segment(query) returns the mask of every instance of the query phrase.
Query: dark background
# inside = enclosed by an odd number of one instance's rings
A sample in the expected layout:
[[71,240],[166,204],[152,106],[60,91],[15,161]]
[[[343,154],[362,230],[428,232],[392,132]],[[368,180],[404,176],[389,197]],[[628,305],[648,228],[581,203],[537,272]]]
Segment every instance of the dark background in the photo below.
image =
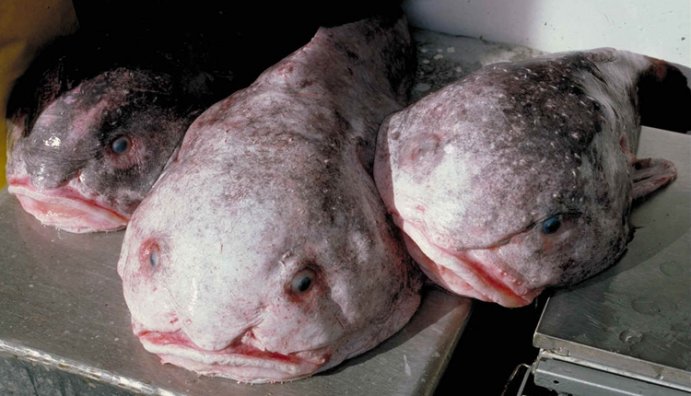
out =
[[[547,296],[540,296],[530,305],[520,308],[505,308],[496,304],[477,301],[473,301],[472,311],[465,329],[461,336],[447,368],[435,392],[435,396],[458,395],[475,395],[490,396],[501,395],[509,381],[512,373],[517,366],[524,363],[529,365],[534,362],[538,349],[532,346],[532,337],[540,317]],[[544,396],[557,394],[544,390],[533,388],[530,393],[525,392],[525,396]],[[516,396],[516,385],[507,390],[506,396]],[[522,377],[515,380],[519,384]]]

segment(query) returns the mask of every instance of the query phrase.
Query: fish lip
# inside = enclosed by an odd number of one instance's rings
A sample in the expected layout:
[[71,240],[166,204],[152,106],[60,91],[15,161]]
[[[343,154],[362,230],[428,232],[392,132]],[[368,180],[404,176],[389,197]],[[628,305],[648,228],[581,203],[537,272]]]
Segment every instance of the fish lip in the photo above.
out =
[[84,196],[75,189],[68,186],[45,190],[38,189],[33,185],[28,177],[9,177],[8,182],[8,192],[17,196],[24,210],[39,220],[42,224],[51,226],[74,233],[82,233],[98,231],[113,231],[124,228],[129,220],[129,215],[125,214],[101,204],[95,200]]
[[[164,362],[172,363],[189,369],[187,365],[194,366],[194,370],[204,374],[228,377],[243,382],[272,382],[299,379],[310,375],[318,371],[329,362],[331,355],[328,347],[318,348],[286,354],[262,350],[245,344],[233,344],[221,350],[215,351],[200,349],[179,330],[170,332],[162,331],[139,330],[135,333],[146,350],[160,356]],[[258,379],[254,376],[243,376],[235,370],[245,370],[249,368],[273,374]]]
[[517,307],[524,306],[532,302],[535,297],[543,291],[544,287],[533,288],[529,288],[524,292],[517,291],[512,287],[511,283],[517,284],[521,278],[513,274],[504,266],[500,270],[508,282],[494,274],[486,270],[482,263],[469,256],[471,251],[462,251],[454,255],[458,261],[463,263],[474,272],[487,287],[498,292],[503,297],[501,301],[493,300],[496,302],[508,307]]
[[[461,262],[475,274],[477,279],[488,289],[494,290],[497,294],[489,294],[477,287],[466,281],[453,270],[432,260],[429,263],[435,268],[423,268],[425,273],[435,278],[440,278],[436,274],[445,273],[450,273],[455,277],[459,278],[468,283],[477,294],[475,297],[484,301],[494,302],[506,307],[517,307],[524,306],[532,302],[535,297],[542,292],[543,288],[531,288],[527,292],[523,293],[516,292],[512,287],[502,280],[485,270],[481,264],[473,259],[469,259],[466,255],[454,255],[458,263]],[[443,282],[448,285],[450,282]]]
[[[491,250],[505,244],[503,239],[494,246],[490,246],[474,249],[465,249],[458,251],[453,251],[438,245],[431,241],[410,222],[404,222],[402,228],[405,232],[404,239],[407,245],[412,245],[411,251],[417,250],[418,254],[412,254],[424,272],[435,281],[450,290],[459,294],[467,294],[465,290],[458,290],[453,286],[454,282],[450,282],[443,277],[450,275],[468,285],[475,294],[470,296],[485,301],[494,302],[506,307],[517,307],[524,306],[532,302],[534,298],[543,291],[545,287],[526,287],[525,291],[514,289],[521,283],[520,274],[515,274],[503,264],[498,272],[503,273],[502,277],[488,271],[482,263],[471,257],[471,253],[476,250]],[[462,265],[474,275],[475,281],[471,283],[450,266],[439,262],[439,260],[432,258],[440,254],[430,256],[429,251],[418,243],[421,238],[427,247],[433,249],[449,259],[453,260],[453,264],[458,266]],[[490,294],[478,287],[477,283],[481,283],[485,289],[497,292]]]

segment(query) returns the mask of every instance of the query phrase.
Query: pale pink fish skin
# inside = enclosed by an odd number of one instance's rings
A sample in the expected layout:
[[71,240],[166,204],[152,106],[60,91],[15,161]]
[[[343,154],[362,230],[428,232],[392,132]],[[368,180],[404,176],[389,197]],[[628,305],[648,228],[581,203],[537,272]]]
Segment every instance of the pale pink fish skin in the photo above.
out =
[[135,333],[145,348],[168,362],[200,373],[254,383],[285,381],[306,377],[369,350],[404,326],[419,306],[421,278],[389,221],[370,174],[377,128],[386,115],[403,107],[412,74],[412,48],[405,18],[373,18],[319,31],[309,43],[263,73],[251,86],[212,106],[192,124],[176,157],[135,212],[126,231],[118,268]]
[[[573,285],[612,265],[623,253],[633,231],[628,219],[633,199],[645,196],[672,181],[677,174],[673,164],[664,160],[637,160],[634,155],[640,130],[638,89],[646,82],[648,87],[659,85],[689,103],[689,90],[679,70],[656,59],[613,49],[600,49],[561,54],[514,64],[506,63],[489,66],[424,98],[386,119],[380,129],[373,173],[379,191],[396,224],[403,230],[409,251],[430,278],[454,293],[511,307],[527,305],[547,287]],[[688,111],[675,117],[686,117],[685,125],[691,124]]]

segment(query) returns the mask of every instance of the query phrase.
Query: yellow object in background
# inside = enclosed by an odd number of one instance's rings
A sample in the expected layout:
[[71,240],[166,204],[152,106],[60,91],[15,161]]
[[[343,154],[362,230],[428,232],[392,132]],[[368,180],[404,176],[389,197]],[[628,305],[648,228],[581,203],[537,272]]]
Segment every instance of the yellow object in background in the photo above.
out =
[[5,117],[7,99],[15,80],[26,70],[37,50],[56,36],[67,34],[77,29],[77,19],[71,0],[0,0],[0,189],[6,185],[5,175],[6,151],[7,135]]

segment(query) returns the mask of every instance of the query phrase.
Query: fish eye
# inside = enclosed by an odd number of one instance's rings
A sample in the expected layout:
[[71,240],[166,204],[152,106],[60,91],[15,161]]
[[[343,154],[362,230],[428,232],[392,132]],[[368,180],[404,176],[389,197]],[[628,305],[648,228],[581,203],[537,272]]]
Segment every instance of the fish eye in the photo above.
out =
[[293,293],[300,294],[307,292],[310,289],[314,282],[316,275],[312,269],[307,268],[302,270],[295,274],[290,284],[290,288]]
[[111,144],[111,150],[116,154],[123,154],[128,151],[131,145],[131,143],[130,139],[126,136],[120,136],[112,141]]
[[542,222],[541,229],[542,234],[552,234],[559,230],[562,223],[561,219],[561,215],[553,215]]
[[149,253],[149,263],[152,268],[156,268],[158,266],[159,262],[159,253],[158,249],[152,249]]
[[156,270],[160,264],[161,256],[160,247],[157,241],[153,239],[150,239],[144,242],[140,249],[140,262],[144,267],[148,268],[147,271]]

